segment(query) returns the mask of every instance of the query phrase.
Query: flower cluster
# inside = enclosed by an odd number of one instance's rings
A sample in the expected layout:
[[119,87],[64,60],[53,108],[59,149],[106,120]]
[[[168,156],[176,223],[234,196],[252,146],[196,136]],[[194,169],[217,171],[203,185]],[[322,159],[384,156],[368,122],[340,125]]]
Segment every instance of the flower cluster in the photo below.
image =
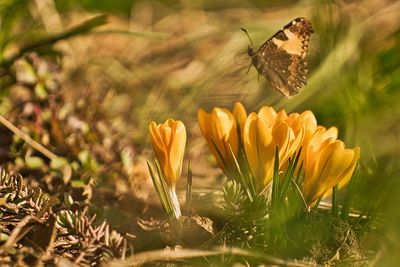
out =
[[273,179],[274,169],[277,151],[279,162],[279,172],[285,172],[289,162],[300,150],[299,159],[303,168],[297,168],[303,177],[302,193],[308,205],[312,205],[330,189],[337,185],[342,186],[348,182],[354,170],[360,154],[359,147],[351,149],[346,149],[344,143],[337,139],[338,130],[334,127],[328,129],[318,125],[314,114],[310,111],[306,111],[300,114],[296,113],[287,114],[284,110],[277,112],[271,107],[265,106],[260,109],[258,113],[252,113],[247,116],[245,109],[242,104],[236,103],[232,112],[224,108],[214,108],[209,114],[200,108],[198,114],[199,126],[206,140],[210,150],[216,159],[218,164],[227,176],[231,178],[240,175],[237,171],[237,160],[240,156],[242,150],[252,177],[261,190],[267,186]]
[[[352,149],[345,148],[344,142],[338,140],[338,130],[334,126],[328,129],[317,124],[314,114],[310,111],[288,114],[283,110],[276,112],[272,107],[264,106],[257,113],[253,112],[248,115],[245,109],[241,103],[235,103],[233,110],[215,107],[209,114],[201,108],[198,112],[198,120],[201,131],[207,142],[209,148],[216,160],[218,165],[229,178],[240,182],[245,187],[250,184],[248,194],[250,198],[264,190],[278,176],[286,173],[290,168],[293,175],[296,171],[296,177],[302,177],[301,182],[298,186],[307,205],[312,206],[335,186],[341,187],[349,181],[354,171],[360,155],[359,146]],[[184,124],[180,121],[169,119],[163,124],[158,124],[151,122],[149,127],[152,146],[157,158],[157,175],[149,163],[149,168],[153,181],[164,207],[172,218],[179,218],[181,214],[179,202],[175,190],[176,181],[181,177],[183,157],[186,141],[186,132]],[[299,162],[298,166],[292,162]]]

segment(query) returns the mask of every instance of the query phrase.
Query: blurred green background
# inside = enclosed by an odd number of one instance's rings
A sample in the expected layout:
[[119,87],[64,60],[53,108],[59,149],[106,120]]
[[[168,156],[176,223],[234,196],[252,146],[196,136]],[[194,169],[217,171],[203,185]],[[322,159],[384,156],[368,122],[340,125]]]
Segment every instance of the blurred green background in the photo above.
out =
[[[361,173],[357,184],[356,209],[371,210],[377,219],[364,239],[373,250],[373,266],[393,266],[399,262],[400,238],[399,224],[400,178],[400,2],[384,0],[342,1],[327,0],[293,1],[130,1],[124,0],[106,1],[0,0],[0,113],[20,126],[28,122],[19,117],[16,99],[18,88],[25,83],[14,66],[7,63],[21,47],[46,37],[57,35],[84,20],[99,14],[108,14],[108,23],[88,33],[34,49],[40,56],[58,66],[32,82],[37,84],[47,79],[59,81],[57,87],[48,91],[62,97],[63,105],[76,105],[75,112],[92,127],[93,121],[104,120],[111,127],[110,140],[125,138],[132,147],[133,163],[125,178],[104,176],[96,181],[99,188],[120,179],[127,183],[129,190],[139,195],[148,176],[143,165],[149,149],[147,126],[151,119],[160,122],[172,116],[183,121],[189,130],[187,158],[194,161],[195,187],[204,185],[204,179],[212,185],[220,172],[210,165],[211,158],[200,135],[196,120],[197,109],[218,106],[232,107],[235,101],[242,101],[250,112],[264,105],[271,105],[278,109],[283,108],[290,112],[313,111],[322,126],[338,126],[340,137],[348,147],[361,146]],[[290,20],[301,15],[311,20],[315,33],[311,38],[308,58],[309,68],[308,85],[295,97],[286,100],[272,90],[263,78],[258,76],[254,68],[245,76],[249,61],[245,54],[249,41],[240,28],[248,30],[256,46],[260,45]],[[59,155],[72,158],[67,150],[58,149],[56,143],[50,141],[49,146]],[[108,147],[123,159],[124,144]],[[7,155],[2,162],[15,162],[15,156]],[[90,144],[88,150],[96,157]],[[91,138],[93,144],[100,140]]]

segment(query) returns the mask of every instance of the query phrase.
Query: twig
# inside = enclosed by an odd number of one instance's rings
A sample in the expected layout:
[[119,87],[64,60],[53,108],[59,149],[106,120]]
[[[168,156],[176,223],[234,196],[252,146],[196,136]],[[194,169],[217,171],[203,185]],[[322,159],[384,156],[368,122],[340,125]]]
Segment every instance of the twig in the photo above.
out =
[[[271,256],[238,248],[219,247],[212,251],[208,250],[199,250],[185,249],[172,251],[160,250],[149,251],[140,253],[122,260],[107,262],[107,266],[113,266],[117,267],[126,266],[136,266],[148,263],[160,261],[174,261],[187,259],[192,258],[199,258],[221,256],[228,255],[232,255],[248,257],[263,260],[268,263],[274,265],[283,266],[298,267],[302,267],[311,266],[308,263],[299,261],[289,261],[281,259]],[[313,266],[319,266],[318,264]]]
[[0,63],[0,66],[6,68],[12,64],[15,60],[21,57],[25,53],[36,49],[45,46],[49,45],[61,40],[66,39],[70,37],[78,34],[82,34],[87,32],[91,29],[104,24],[108,21],[106,15],[100,15],[89,19],[76,26],[69,29],[63,32],[56,34],[52,36],[45,37],[36,41],[21,47],[16,53],[9,58]]
[[2,124],[12,132],[23,140],[29,145],[38,151],[51,160],[55,160],[58,156],[36,141],[32,139],[29,135],[20,130],[4,117],[0,114],[0,123]]
[[346,233],[346,235],[336,250],[336,251],[332,257],[328,262],[330,264],[332,264],[335,258],[339,255],[339,257],[340,260],[340,256],[339,254],[341,249],[342,249],[342,247],[347,241],[350,234],[350,229],[348,229]]

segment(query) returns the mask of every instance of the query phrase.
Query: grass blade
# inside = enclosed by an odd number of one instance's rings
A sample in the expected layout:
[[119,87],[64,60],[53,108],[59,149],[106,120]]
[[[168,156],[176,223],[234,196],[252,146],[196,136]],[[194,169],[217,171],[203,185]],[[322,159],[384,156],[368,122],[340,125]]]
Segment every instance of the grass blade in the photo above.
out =
[[354,192],[355,186],[355,181],[358,177],[360,169],[360,167],[359,162],[358,162],[350,180],[344,200],[343,206],[341,212],[341,218],[345,220],[348,220],[349,215],[350,211],[350,207]]
[[167,197],[163,191],[162,187],[160,183],[157,179],[157,176],[150,162],[147,159],[147,164],[153,184],[160,199],[162,205],[169,217],[171,213],[171,211],[169,208],[166,198]]
[[177,219],[175,215],[174,208],[169,194],[169,190],[168,186],[167,186],[163,175],[161,169],[159,162],[156,159],[155,162],[157,168],[159,180],[159,185],[160,183],[161,190],[164,196],[165,202],[166,207],[168,207],[167,211],[169,216],[173,219]]
[[271,204],[272,208],[275,208],[278,200],[279,194],[279,185],[280,181],[279,176],[279,155],[278,146],[276,146],[275,154],[274,169],[273,179],[272,190],[272,195]]
[[188,168],[188,176],[186,194],[186,216],[188,216],[189,218],[190,214],[192,201],[192,164],[190,160],[189,159]]
[[294,173],[298,164],[301,152],[301,147],[300,149],[296,155],[295,155],[294,159],[290,160],[289,165],[285,174],[285,175],[282,187],[280,194],[280,201],[283,201],[286,195],[290,185],[290,183],[294,178]]
[[338,217],[339,215],[339,202],[338,197],[339,199],[338,185],[337,185],[332,188],[332,212],[335,217]]

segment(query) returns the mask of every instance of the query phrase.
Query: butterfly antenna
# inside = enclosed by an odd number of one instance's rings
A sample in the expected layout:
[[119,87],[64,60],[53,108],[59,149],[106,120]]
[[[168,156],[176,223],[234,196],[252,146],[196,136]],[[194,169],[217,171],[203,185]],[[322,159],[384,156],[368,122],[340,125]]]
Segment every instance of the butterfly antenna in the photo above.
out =
[[252,48],[253,47],[254,47],[252,40],[249,34],[246,29],[242,28],[241,29],[247,36],[250,42]]

